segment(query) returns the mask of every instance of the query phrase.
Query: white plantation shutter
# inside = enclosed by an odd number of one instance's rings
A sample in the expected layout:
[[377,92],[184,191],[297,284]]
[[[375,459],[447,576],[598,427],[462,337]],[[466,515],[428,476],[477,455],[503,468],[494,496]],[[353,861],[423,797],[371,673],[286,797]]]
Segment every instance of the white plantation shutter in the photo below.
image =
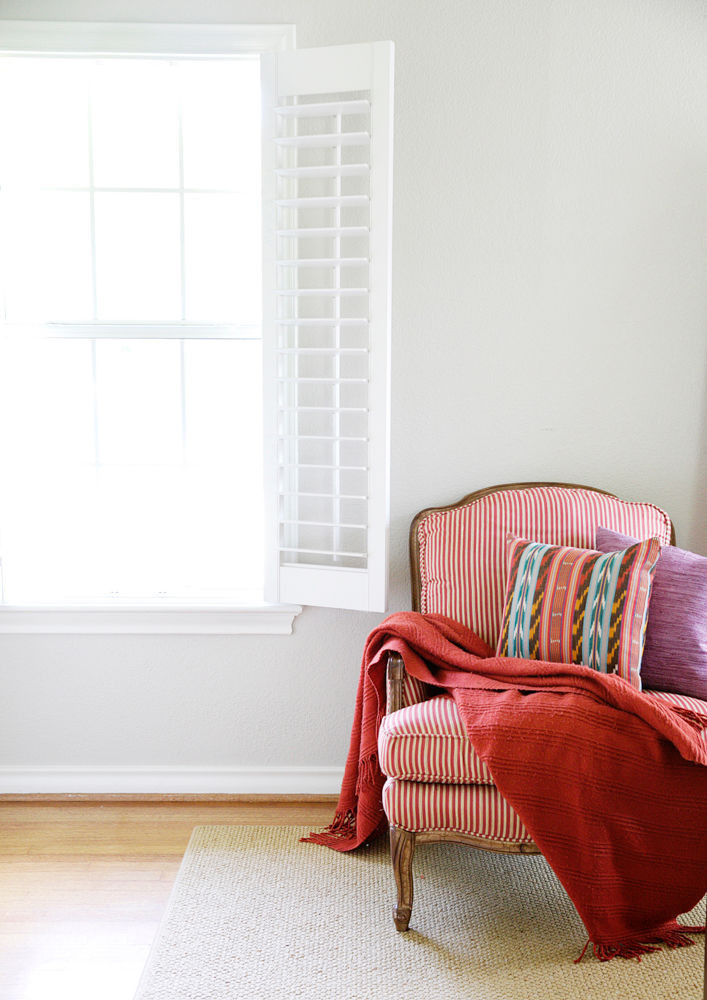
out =
[[264,129],[263,164],[264,240],[264,362],[266,483],[266,531],[270,536],[265,592],[267,600],[376,611],[386,610],[388,530],[390,287],[393,44],[384,42],[278,53],[263,57]]

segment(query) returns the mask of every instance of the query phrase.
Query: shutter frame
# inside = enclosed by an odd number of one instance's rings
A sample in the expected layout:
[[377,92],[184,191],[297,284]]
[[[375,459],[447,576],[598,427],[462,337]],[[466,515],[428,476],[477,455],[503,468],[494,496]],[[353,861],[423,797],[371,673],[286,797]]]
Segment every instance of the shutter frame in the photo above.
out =
[[[370,611],[387,609],[390,441],[390,394],[393,42],[378,42],[267,54],[262,57],[263,123],[263,340],[266,570],[266,600]],[[359,114],[369,94],[368,199],[367,254],[341,247],[359,247],[361,225],[347,225],[349,212],[364,211],[362,196],[345,193],[363,172],[343,150],[362,144],[361,132],[343,127],[344,116]],[[335,147],[338,176],[334,198],[310,193],[330,161],[301,170],[298,148]],[[320,266],[333,269],[334,296],[323,281],[307,281],[307,273]],[[317,440],[327,461],[310,461],[300,457]],[[301,429],[310,417],[333,432],[307,434]],[[367,295],[356,279],[364,257],[368,259]],[[343,313],[355,299],[368,322]],[[318,529],[331,540],[326,546],[306,539]],[[313,225],[311,213],[327,213],[326,224]],[[320,482],[312,492],[306,486],[309,476]],[[327,405],[307,394],[321,391]],[[315,230],[323,236],[302,236],[302,230]],[[345,513],[365,509],[365,519]],[[311,514],[327,504],[326,515]],[[364,494],[360,493],[364,475],[368,483]],[[366,547],[352,541],[363,536]],[[333,118],[336,129],[324,128]],[[356,481],[356,490],[343,484]],[[368,342],[362,350],[367,324]]]

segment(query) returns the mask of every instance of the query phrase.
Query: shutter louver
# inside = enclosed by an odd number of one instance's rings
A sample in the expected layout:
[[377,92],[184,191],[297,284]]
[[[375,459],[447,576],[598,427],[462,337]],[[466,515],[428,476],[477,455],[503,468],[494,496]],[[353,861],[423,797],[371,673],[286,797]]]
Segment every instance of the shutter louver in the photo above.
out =
[[266,597],[270,600],[383,612],[386,606],[388,508],[391,183],[392,163],[392,42],[277,53],[264,59],[264,331],[267,531],[272,531],[272,554],[266,574]]

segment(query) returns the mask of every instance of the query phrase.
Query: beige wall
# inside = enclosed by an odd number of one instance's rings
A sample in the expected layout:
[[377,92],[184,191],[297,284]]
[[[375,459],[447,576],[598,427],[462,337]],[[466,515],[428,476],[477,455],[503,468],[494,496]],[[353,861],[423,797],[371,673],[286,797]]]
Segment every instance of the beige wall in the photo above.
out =
[[[707,135],[704,102],[707,84],[703,6],[692,0],[191,0],[0,0],[0,18],[294,22],[300,46],[391,39],[396,43],[396,157],[395,176],[391,610],[407,607],[406,533],[413,512],[492,483],[529,478],[583,482],[666,506],[677,524],[678,542],[707,553],[705,376],[707,313],[705,264]],[[377,616],[306,609],[289,638],[129,637],[0,637],[0,766],[316,767],[341,765],[345,757],[362,642]]]

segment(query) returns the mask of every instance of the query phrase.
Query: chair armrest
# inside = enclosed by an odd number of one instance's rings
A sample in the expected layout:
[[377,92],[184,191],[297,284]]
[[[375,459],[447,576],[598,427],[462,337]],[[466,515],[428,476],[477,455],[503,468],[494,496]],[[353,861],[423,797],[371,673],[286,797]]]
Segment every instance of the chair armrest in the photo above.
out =
[[386,714],[390,714],[404,707],[404,683],[405,669],[403,659],[399,653],[388,653],[386,672]]
[[436,693],[436,689],[420,681],[408,673],[405,668],[402,656],[397,653],[388,653],[386,668],[386,715],[403,708],[423,702]]

